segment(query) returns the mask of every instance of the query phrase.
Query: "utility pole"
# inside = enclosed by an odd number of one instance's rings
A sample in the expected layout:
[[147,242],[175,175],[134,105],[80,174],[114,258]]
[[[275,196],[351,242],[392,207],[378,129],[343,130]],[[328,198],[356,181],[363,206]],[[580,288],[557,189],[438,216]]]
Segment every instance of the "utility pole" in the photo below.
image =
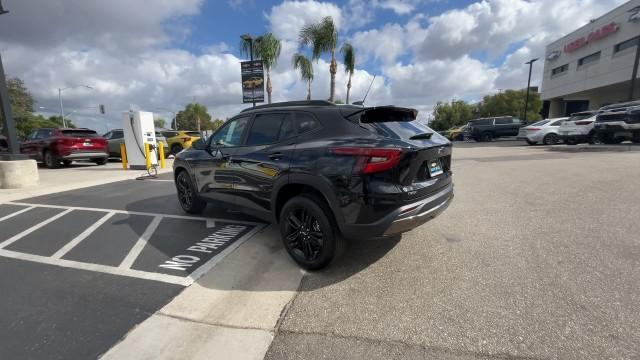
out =
[[[7,138],[9,147],[8,154],[0,154],[0,160],[25,160],[29,158],[24,155],[20,154],[15,124],[11,109],[9,98],[7,85],[4,70],[1,55],[0,58],[0,114],[4,120],[3,132]],[[10,12],[4,9],[0,0],[0,15]]]
[[639,36],[636,40],[636,50],[634,63],[632,73],[630,84],[628,97],[627,101],[632,101],[634,97],[636,79],[638,70],[638,65],[640,58],[640,38]]
[[538,58],[536,58],[524,63],[529,65],[529,70],[527,86],[526,93],[525,106],[524,111],[523,120],[526,125],[527,122],[527,115],[529,98],[530,88],[530,83],[532,72],[532,67],[534,62],[538,60]]

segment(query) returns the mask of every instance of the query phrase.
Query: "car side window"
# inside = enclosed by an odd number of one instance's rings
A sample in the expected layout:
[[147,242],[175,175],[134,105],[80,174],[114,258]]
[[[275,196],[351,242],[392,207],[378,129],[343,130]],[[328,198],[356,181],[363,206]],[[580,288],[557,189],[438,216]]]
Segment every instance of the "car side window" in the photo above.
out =
[[124,137],[123,132],[124,131],[114,131],[112,134],[111,139],[119,139]]
[[559,126],[566,120],[558,120],[560,121],[556,121],[550,124],[549,126]]
[[27,140],[35,140],[37,137],[37,133],[38,133],[37,131],[33,131],[27,136]]
[[250,117],[241,117],[232,120],[224,124],[211,138],[210,144],[214,146],[230,147],[237,146],[241,145],[243,133],[248,124]]
[[511,118],[496,118],[495,120],[495,124],[498,125],[503,125],[512,124],[512,122]]
[[246,144],[248,146],[262,145],[274,143],[278,141],[281,138],[280,133],[288,115],[281,113],[275,113],[271,114],[260,114],[255,116],[253,124],[249,132]]
[[109,132],[104,134],[103,133],[102,137],[108,140],[111,139],[112,133],[113,132]]
[[302,134],[309,131],[316,129],[320,126],[318,122],[312,115],[305,113],[296,113],[296,118],[298,134]]

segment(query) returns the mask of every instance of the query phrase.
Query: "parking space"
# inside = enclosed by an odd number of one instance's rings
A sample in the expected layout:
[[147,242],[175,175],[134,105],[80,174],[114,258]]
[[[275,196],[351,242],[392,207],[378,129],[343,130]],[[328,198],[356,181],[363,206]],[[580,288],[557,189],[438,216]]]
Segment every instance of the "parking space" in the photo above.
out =
[[[24,358],[27,351],[30,358],[52,358],[50,350],[58,351],[66,357],[81,358],[94,357],[105,351],[133,326],[146,318],[169,301],[183,289],[209,270],[234,249],[262,229],[266,225],[251,218],[212,207],[202,216],[188,216],[179,208],[170,174],[163,174],[153,181],[128,180],[0,204],[0,285],[5,295],[0,299],[6,336],[0,334],[0,342],[10,346],[0,351],[0,358],[10,355],[17,358]],[[15,333],[36,334],[16,340]],[[33,344],[41,344],[41,349],[32,349]],[[48,310],[59,312],[52,315]]]

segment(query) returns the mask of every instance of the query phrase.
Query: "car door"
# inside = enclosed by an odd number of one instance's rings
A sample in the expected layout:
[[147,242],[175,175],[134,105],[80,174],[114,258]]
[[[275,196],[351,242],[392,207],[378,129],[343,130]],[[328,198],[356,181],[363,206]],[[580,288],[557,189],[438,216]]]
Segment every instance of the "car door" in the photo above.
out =
[[35,158],[34,149],[34,142],[37,137],[38,131],[34,130],[27,136],[26,140],[21,143],[20,145],[20,149],[21,153],[26,155],[30,157],[31,158]]
[[108,148],[109,154],[111,154],[117,156],[122,156],[121,151],[121,146],[124,142],[124,134],[123,130],[113,130],[111,134],[111,136],[108,140]]
[[494,119],[495,132],[498,137],[507,136],[513,136],[517,135],[517,132],[512,135],[513,130],[512,129],[512,121],[510,117],[499,117]]
[[296,133],[293,114],[289,112],[270,112],[255,115],[244,144],[236,149],[230,160],[230,169],[233,175],[234,183],[234,193],[236,197],[236,204],[245,209],[254,210],[259,216],[271,214],[271,195],[274,185],[283,176],[287,176],[293,153],[295,149],[295,137]]
[[233,204],[236,201],[233,193],[233,185],[236,181],[234,172],[230,169],[232,165],[230,162],[231,157],[236,151],[237,147],[243,143],[246,131],[250,124],[251,116],[240,116],[226,122],[217,132],[212,135],[205,146],[205,150],[197,150],[185,152],[185,156],[188,163],[195,178],[201,196],[205,197],[211,200],[220,201]]

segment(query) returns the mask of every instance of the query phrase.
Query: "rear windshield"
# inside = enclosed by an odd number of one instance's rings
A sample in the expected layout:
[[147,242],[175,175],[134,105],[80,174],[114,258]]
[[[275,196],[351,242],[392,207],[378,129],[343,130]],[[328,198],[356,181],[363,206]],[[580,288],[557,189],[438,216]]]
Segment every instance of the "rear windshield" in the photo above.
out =
[[194,137],[199,137],[202,135],[198,132],[193,131],[189,131],[185,133],[188,135]]
[[380,122],[365,124],[364,125],[374,131],[378,134],[389,138],[400,139],[408,139],[415,135],[427,133],[434,133],[434,131],[425,124],[417,120],[412,121],[392,122]]
[[542,126],[547,124],[548,122],[549,124],[549,120],[541,120],[543,121],[539,121],[530,125],[531,126]]
[[586,119],[595,116],[595,114],[588,113],[586,114],[574,114],[574,115],[570,117],[568,121],[576,121]]
[[66,137],[97,137],[98,135],[95,131],[91,130],[71,129],[69,130],[61,130],[62,135]]
[[348,120],[358,123],[363,127],[368,129],[373,132],[385,137],[397,139],[408,139],[415,135],[427,133],[434,133],[434,131],[422,122],[415,120],[417,115],[417,111],[413,109],[388,107],[378,107],[347,117]]

